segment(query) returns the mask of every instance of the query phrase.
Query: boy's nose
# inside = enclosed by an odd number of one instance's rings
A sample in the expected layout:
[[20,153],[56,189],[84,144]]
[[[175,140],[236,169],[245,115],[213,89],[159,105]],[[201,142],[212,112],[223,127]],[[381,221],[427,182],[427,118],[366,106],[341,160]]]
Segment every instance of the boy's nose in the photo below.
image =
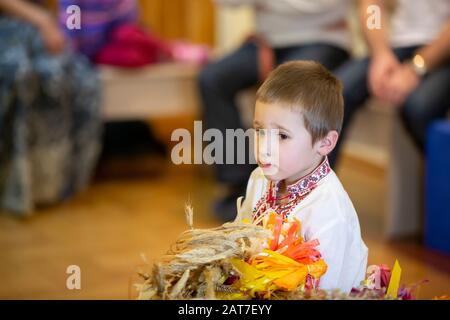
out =
[[264,158],[270,156],[271,146],[270,147],[271,142],[271,138],[270,138],[268,133],[266,129],[262,132],[261,130],[257,138],[257,153],[260,158]]
[[265,157],[270,156],[270,148],[268,140],[270,140],[265,137],[261,138],[259,140],[258,147],[259,145],[258,153],[261,157]]
[[263,134],[258,135],[258,143],[254,145],[256,145],[257,149],[255,153],[258,155],[258,161],[265,163],[275,163],[273,158],[277,156],[279,147],[278,144],[279,143],[277,137],[278,137],[278,133],[274,131],[276,129],[265,129]]

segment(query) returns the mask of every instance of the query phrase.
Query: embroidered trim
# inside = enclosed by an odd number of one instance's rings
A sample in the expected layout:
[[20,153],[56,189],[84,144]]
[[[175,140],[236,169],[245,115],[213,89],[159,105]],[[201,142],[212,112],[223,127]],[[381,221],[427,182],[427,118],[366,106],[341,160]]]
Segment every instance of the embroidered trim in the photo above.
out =
[[276,185],[272,182],[269,183],[269,188],[257,203],[253,211],[253,218],[254,220],[269,209],[273,210],[279,214],[283,215],[285,219],[292,211],[310,192],[316,188],[320,180],[327,176],[331,169],[327,157],[325,160],[310,174],[291,185],[287,186],[288,196],[288,202],[283,205],[276,205],[276,190],[278,189],[278,185]]

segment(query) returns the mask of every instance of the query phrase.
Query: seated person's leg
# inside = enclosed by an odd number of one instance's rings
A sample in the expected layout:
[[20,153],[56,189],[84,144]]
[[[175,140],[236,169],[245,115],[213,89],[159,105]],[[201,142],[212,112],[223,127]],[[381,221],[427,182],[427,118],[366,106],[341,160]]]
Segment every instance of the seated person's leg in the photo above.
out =
[[427,127],[433,120],[445,117],[450,107],[449,101],[450,97],[449,82],[450,84],[450,63],[425,76],[417,88],[410,94],[401,110],[402,119],[406,128],[411,135],[414,141],[419,148],[423,150],[426,137]]
[[31,187],[29,174],[28,149],[27,142],[29,138],[27,125],[28,115],[33,101],[38,92],[38,88],[29,53],[29,38],[38,36],[37,31],[27,24],[11,18],[0,16],[0,149],[0,211],[4,209],[16,213],[21,214],[31,211],[33,204],[33,199],[29,191]]
[[332,45],[319,43],[317,44],[311,44],[293,47],[284,48],[276,50],[277,54],[277,62],[280,63],[293,60],[312,60],[320,63],[330,70],[334,70],[336,68],[348,59],[349,55],[347,51],[339,47]]
[[343,86],[344,108],[344,120],[340,136],[337,144],[334,150],[329,156],[329,160],[332,167],[335,168],[339,158],[340,150],[346,136],[346,131],[351,122],[351,120],[356,111],[360,108],[369,96],[369,93],[367,83],[367,75],[369,63],[369,58],[360,59],[350,60],[334,71],[336,75],[341,81]]
[[72,123],[72,128],[71,133],[73,146],[72,149],[72,168],[74,175],[72,183],[73,191],[77,191],[86,187],[97,163],[98,158],[101,150],[101,141],[103,124],[101,114],[101,85],[100,80],[95,70],[83,59],[79,56],[74,56],[70,69],[66,76],[69,83],[69,97],[71,97]]
[[[237,105],[235,100],[237,92],[257,84],[258,78],[257,51],[255,44],[251,43],[246,43],[236,51],[220,60],[207,65],[200,75],[199,80],[200,91],[204,110],[204,118],[206,122],[206,127],[219,129],[222,133],[224,137],[223,154],[224,163],[226,158],[227,153],[225,147],[225,135],[226,129],[234,129],[243,128],[243,126]],[[215,166],[218,181],[226,186],[228,190],[223,196],[223,199],[216,204],[216,212],[222,220],[231,220],[235,218],[236,212],[236,198],[241,195],[245,195],[245,189],[247,181],[251,172],[256,166],[248,164],[248,158],[246,164],[217,164]],[[238,151],[241,155],[244,150],[235,150],[235,160]],[[246,155],[250,154],[247,145]]]

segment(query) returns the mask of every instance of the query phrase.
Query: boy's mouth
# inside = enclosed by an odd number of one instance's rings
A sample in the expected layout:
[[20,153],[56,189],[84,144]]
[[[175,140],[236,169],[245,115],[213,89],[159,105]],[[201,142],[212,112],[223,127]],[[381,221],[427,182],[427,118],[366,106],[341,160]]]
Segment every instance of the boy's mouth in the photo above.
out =
[[269,163],[260,163],[259,166],[263,169],[267,169],[271,167],[273,165]]

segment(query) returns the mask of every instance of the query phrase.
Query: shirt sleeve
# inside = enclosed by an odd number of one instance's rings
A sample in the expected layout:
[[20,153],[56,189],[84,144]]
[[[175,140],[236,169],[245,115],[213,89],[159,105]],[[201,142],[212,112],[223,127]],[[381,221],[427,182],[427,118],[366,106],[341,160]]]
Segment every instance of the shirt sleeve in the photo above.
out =
[[330,222],[315,232],[310,235],[312,239],[318,239],[320,243],[318,248],[327,266],[327,272],[321,277],[319,286],[321,289],[328,290],[339,289],[345,292],[350,292],[353,283],[342,283],[342,273],[346,271],[343,268],[345,263],[344,259],[346,255],[346,250],[348,246],[348,233],[346,224],[342,221],[337,219]]

